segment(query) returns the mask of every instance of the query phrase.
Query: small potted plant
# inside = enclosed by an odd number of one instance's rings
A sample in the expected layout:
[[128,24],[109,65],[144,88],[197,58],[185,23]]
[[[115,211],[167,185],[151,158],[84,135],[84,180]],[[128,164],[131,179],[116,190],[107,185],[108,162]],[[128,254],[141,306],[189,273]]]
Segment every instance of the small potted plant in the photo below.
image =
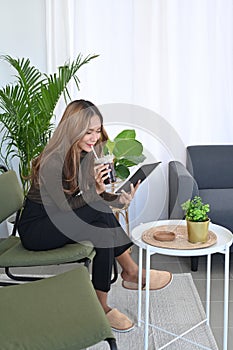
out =
[[206,242],[208,238],[208,229],[210,220],[207,214],[210,210],[209,204],[203,204],[201,196],[196,196],[192,199],[190,199],[183,203],[181,206],[185,213],[185,218],[187,223],[188,237],[189,242],[193,243],[202,242]]

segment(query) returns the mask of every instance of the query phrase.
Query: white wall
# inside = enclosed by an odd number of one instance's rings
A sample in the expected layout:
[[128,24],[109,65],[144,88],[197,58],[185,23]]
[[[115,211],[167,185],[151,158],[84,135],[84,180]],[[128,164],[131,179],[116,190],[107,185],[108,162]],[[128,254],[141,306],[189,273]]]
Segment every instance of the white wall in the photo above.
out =
[[[41,70],[46,71],[46,52],[45,19],[45,0],[0,0],[0,55],[10,54],[14,57],[27,57],[31,60],[32,64],[36,66]],[[12,74],[7,64],[0,61],[0,85],[3,86],[13,79]]]
[[[0,0],[0,55],[4,55],[8,54],[14,57],[27,57],[32,61],[30,62],[41,70],[46,72],[46,33],[45,24],[45,0]],[[14,81],[13,72],[5,62],[0,61],[0,85],[1,87],[10,82]],[[6,236],[6,227],[5,222],[0,225],[0,237]]]

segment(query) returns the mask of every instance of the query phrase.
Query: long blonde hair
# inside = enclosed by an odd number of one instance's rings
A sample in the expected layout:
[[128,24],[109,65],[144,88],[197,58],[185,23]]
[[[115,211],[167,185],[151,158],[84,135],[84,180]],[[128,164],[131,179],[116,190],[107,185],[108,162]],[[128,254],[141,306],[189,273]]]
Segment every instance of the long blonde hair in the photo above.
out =
[[[71,194],[75,193],[79,188],[77,179],[80,166],[80,151],[78,151],[78,144],[89,128],[91,118],[95,115],[99,117],[101,124],[101,136],[94,147],[99,156],[102,154],[103,146],[108,138],[108,136],[103,126],[103,118],[98,108],[94,104],[89,101],[83,100],[75,100],[68,104],[58,125],[47,145],[42,153],[33,161],[32,168],[32,173],[31,177],[32,181],[35,185],[39,185],[39,171],[49,160],[53,155],[57,153],[61,154],[64,159],[63,170],[63,188],[64,192]],[[93,169],[93,164],[94,160],[93,157],[89,157],[89,174],[91,174],[91,169]],[[88,176],[85,176],[84,187],[88,187]]]

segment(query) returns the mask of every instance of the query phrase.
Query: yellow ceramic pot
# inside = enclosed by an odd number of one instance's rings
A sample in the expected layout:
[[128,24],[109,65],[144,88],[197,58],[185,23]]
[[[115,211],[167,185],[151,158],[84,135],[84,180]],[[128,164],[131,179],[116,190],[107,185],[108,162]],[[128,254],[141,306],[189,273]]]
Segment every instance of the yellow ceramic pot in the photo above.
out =
[[188,240],[188,241],[192,243],[205,242],[208,240],[208,229],[210,220],[209,220],[202,222],[197,222],[189,221],[187,220]]

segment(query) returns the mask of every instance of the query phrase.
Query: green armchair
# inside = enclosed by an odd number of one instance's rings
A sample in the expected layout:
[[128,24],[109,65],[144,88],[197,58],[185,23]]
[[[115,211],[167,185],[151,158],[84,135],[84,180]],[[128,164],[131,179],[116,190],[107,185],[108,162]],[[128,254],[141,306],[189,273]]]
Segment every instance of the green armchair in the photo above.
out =
[[110,349],[117,350],[117,345],[110,326],[92,285],[88,271],[84,266],[80,267],[58,275],[54,277],[50,277],[42,280],[19,285],[0,288],[0,350],[75,350],[84,349],[100,342],[104,340],[108,342]]
[[[39,277],[21,276],[12,274],[9,268],[18,267],[27,267],[40,266],[57,265],[71,263],[84,263],[87,268],[94,257],[95,253],[93,245],[89,242],[84,242],[72,244],[68,244],[61,248],[44,251],[29,251],[22,246],[20,238],[16,236],[16,225],[15,225],[12,233],[8,238],[4,239],[0,242],[0,267],[4,268],[8,277],[17,281],[33,281],[39,279]],[[24,199],[22,189],[18,181],[16,173],[12,170],[6,171],[0,175],[0,223],[17,211],[16,221],[22,207]],[[1,282],[0,285],[6,285],[7,283]]]

